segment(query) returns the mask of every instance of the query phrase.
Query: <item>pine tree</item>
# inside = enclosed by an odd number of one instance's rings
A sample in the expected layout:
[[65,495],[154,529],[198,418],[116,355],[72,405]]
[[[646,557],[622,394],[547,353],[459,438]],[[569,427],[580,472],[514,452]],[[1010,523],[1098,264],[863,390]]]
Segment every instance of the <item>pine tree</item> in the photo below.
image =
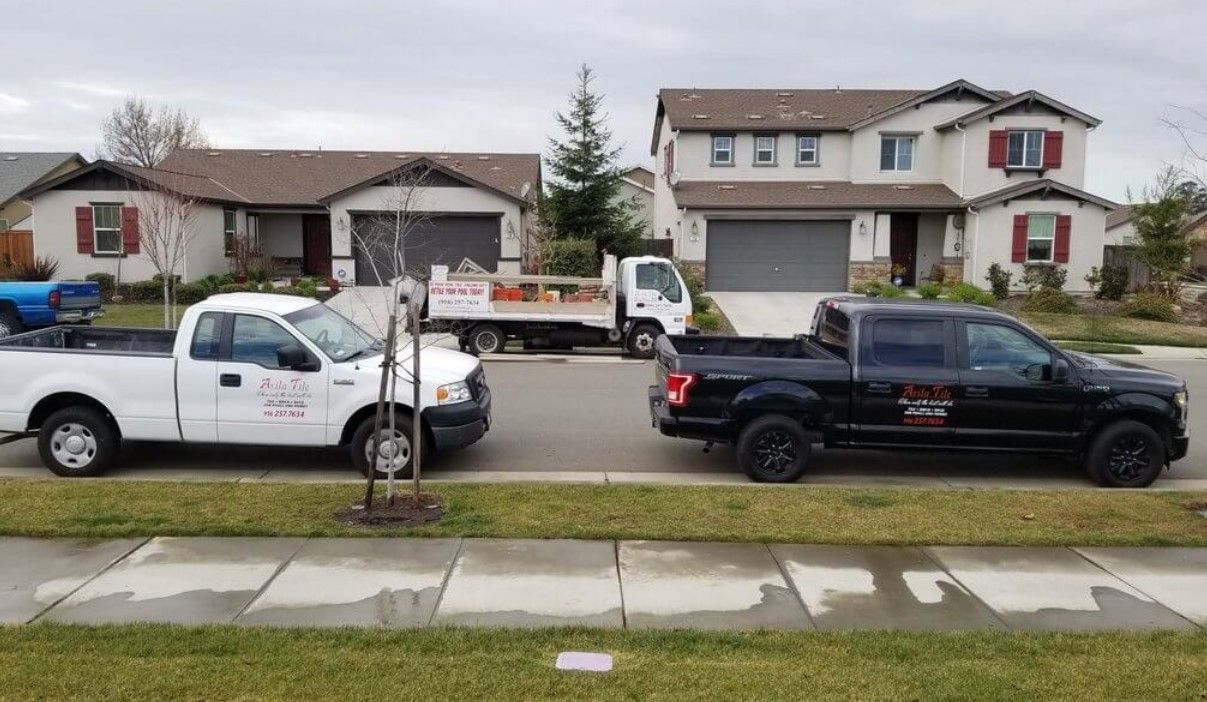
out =
[[585,63],[577,73],[578,85],[570,97],[569,114],[557,113],[556,118],[566,136],[564,142],[550,137],[550,155],[545,159],[553,178],[543,205],[543,214],[555,229],[558,239],[573,238],[594,240],[597,250],[623,256],[637,253],[643,225],[633,217],[638,205],[630,200],[618,200],[620,173],[616,163],[621,150],[611,146],[611,133],[606,127],[606,116],[602,111],[603,96],[592,92],[593,72]]

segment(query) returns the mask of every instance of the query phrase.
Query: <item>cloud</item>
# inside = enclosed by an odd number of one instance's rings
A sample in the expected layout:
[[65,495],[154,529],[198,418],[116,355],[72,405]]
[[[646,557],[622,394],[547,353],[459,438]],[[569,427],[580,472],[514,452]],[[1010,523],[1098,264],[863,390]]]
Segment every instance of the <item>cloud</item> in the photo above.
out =
[[11,113],[20,112],[31,106],[29,101],[19,97],[5,93],[0,93],[0,113]]
[[85,83],[66,81],[55,81],[52,85],[62,89],[102,97],[122,97],[130,93],[129,92],[106,84],[92,83]]

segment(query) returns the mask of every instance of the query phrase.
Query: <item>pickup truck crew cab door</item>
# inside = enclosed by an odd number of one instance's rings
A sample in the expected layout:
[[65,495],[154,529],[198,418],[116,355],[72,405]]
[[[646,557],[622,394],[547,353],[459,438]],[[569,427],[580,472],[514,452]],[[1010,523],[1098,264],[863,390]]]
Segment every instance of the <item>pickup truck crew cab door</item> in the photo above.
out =
[[945,317],[885,316],[875,315],[862,320],[857,360],[857,378],[852,385],[856,429],[853,438],[860,445],[948,446],[951,440],[951,409],[958,381],[953,322]]
[[176,396],[181,437],[183,441],[217,442],[217,421],[218,365],[225,314],[221,312],[204,312],[198,317],[189,344],[187,356],[178,359],[176,374]]
[[[327,409],[329,364],[322,362],[318,353],[275,320],[250,313],[229,314],[217,371],[217,432],[220,443],[310,445],[324,445]],[[277,349],[291,345],[304,349],[313,370],[296,370],[279,366]]]
[[954,440],[959,446],[1021,450],[1068,449],[1074,443],[1081,389],[1071,378],[1053,379],[1053,365],[1057,358],[1044,343],[1014,326],[988,321],[959,321],[957,333],[962,391],[956,412],[958,427]]

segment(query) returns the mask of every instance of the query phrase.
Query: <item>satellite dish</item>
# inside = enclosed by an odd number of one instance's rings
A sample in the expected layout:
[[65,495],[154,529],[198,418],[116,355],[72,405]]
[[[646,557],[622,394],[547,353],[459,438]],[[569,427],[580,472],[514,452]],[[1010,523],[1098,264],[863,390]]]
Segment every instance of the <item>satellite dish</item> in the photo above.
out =
[[676,186],[680,183],[681,179],[681,174],[679,170],[675,170],[671,172],[669,178],[669,182],[671,186]]

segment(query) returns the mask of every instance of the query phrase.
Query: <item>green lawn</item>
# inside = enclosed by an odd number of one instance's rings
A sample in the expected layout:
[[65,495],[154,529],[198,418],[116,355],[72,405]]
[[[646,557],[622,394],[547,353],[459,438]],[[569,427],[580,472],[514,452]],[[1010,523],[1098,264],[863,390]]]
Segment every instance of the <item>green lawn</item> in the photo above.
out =
[[[1187,700],[1207,697],[1207,633],[1028,634],[995,632],[959,633],[728,633],[541,630],[426,629],[409,631],[248,629],[237,627],[190,628],[143,625],[92,628],[38,624],[19,628],[0,628],[0,700],[62,699],[67,700],[491,700],[496,702],[587,700],[864,700]],[[612,653],[616,669],[607,674],[556,671],[554,664],[558,652],[570,650]]]
[[[163,319],[164,309],[162,304],[104,304],[105,315],[94,323],[99,326],[116,327],[140,327],[163,328]],[[177,305],[177,322],[187,307],[187,305]]]
[[1098,342],[1076,341],[1056,341],[1055,345],[1060,348],[1087,353],[1112,354],[1142,354],[1141,350],[1133,346]]
[[1022,313],[1021,318],[1049,338],[1074,341],[1090,341],[1121,344],[1162,345],[1172,346],[1201,347],[1207,346],[1207,327],[1177,324],[1119,317],[1046,313]]
[[1207,545],[1207,521],[1190,508],[1207,504],[1207,494],[1101,490],[997,491],[823,488],[814,487],[515,484],[428,484],[448,500],[444,521],[417,529],[368,530],[339,523],[333,516],[359,499],[364,488],[356,484],[245,484],[227,483],[0,479],[0,535],[104,537],[155,535],[264,536],[378,536],[382,535],[726,541],[855,544],[1148,545]]

